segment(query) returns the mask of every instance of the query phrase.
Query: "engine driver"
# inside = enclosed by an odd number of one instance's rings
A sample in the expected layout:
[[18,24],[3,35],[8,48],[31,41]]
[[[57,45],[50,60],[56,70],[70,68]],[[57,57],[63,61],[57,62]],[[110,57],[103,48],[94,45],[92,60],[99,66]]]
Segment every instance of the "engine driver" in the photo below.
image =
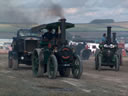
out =
[[43,39],[50,41],[54,38],[53,30],[52,29],[48,29],[48,32],[47,32],[43,35],[42,36]]

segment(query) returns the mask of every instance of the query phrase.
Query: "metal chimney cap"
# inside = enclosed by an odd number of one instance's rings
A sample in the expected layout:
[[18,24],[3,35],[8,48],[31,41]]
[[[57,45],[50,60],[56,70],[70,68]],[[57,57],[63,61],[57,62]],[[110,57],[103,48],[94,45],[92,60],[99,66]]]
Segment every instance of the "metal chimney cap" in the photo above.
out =
[[66,19],[64,18],[59,19],[60,23],[62,21],[66,21]]
[[107,28],[113,28],[111,26],[107,26]]

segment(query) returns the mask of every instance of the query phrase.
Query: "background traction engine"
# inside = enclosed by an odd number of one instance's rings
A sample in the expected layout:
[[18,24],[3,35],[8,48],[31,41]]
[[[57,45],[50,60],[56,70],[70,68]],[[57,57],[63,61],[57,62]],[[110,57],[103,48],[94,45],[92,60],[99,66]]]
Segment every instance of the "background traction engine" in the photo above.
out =
[[118,45],[116,41],[116,33],[113,33],[113,38],[111,38],[111,27],[108,27],[107,30],[107,38],[106,42],[102,43],[99,45],[100,49],[96,51],[95,58],[95,66],[96,70],[101,70],[101,67],[104,66],[109,66],[111,68],[115,68],[116,71],[119,71],[121,59],[121,51],[118,47]]

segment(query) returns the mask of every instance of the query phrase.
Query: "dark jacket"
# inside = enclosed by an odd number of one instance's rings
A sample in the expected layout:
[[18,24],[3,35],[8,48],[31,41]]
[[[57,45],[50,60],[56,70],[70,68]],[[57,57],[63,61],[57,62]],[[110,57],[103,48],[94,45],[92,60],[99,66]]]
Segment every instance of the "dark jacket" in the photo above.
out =
[[43,36],[42,34],[42,38],[45,39],[52,40],[54,38],[54,34],[50,32],[46,32]]

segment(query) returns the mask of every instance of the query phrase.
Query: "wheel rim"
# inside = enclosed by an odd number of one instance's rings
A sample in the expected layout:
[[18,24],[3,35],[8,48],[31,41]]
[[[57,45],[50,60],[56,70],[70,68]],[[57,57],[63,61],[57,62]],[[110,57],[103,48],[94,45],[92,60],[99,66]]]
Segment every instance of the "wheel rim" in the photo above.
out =
[[119,71],[119,61],[118,56],[115,56],[115,60],[116,58],[115,62],[116,62],[115,66],[115,70],[118,71]]
[[99,54],[98,61],[98,70],[102,70],[101,69],[102,57],[101,54],[100,56]]
[[97,71],[98,67],[98,61],[96,59],[95,64],[95,68]]
[[32,66],[33,72],[35,76],[39,73],[38,72],[39,60],[37,52],[34,52],[33,57],[33,62]]
[[79,74],[80,70],[80,63],[78,59],[76,59],[74,65],[75,63],[73,73],[77,76]]
[[48,77],[51,79],[55,79],[56,77],[57,72],[58,68],[58,65],[56,57],[53,55],[51,55],[48,60],[47,69],[48,73]]
[[52,58],[50,58],[49,63],[49,75],[52,76],[54,75],[55,69],[54,64]]
[[79,79],[81,76],[83,71],[83,67],[81,61],[80,63],[80,59],[79,56],[77,56],[74,62],[74,64],[72,70],[73,77]]
[[8,67],[11,68],[12,68],[12,58],[10,57],[8,57]]

